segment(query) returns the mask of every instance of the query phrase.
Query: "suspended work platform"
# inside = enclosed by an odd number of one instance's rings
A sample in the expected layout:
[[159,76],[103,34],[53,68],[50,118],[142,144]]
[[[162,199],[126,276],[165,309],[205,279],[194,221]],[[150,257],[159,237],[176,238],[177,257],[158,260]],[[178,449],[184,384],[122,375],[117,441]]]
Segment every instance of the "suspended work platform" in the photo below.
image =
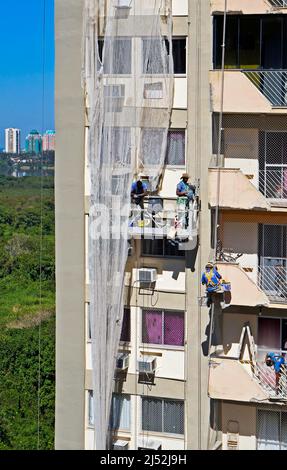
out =
[[180,204],[175,200],[172,208],[165,209],[162,198],[158,197],[147,197],[144,201],[143,209],[138,205],[133,205],[129,222],[129,234],[131,238],[138,238],[157,239],[166,238],[181,242],[193,240],[198,236],[198,205],[197,200],[188,202],[182,200]]

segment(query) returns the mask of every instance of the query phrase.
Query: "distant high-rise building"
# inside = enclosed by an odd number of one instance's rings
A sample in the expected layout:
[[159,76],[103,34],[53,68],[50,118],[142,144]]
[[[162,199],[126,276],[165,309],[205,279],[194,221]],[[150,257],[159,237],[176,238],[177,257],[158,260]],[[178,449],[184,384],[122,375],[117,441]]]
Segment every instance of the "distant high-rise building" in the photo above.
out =
[[43,136],[42,138],[43,150],[44,151],[55,151],[55,131],[53,130],[47,130]]
[[5,152],[8,153],[12,153],[19,154],[20,152],[20,139],[21,133],[20,129],[11,128],[7,128],[6,130],[5,128]]
[[27,137],[26,136],[25,145],[25,149],[27,153],[34,153],[39,154],[42,150],[42,137],[37,130],[31,130]]

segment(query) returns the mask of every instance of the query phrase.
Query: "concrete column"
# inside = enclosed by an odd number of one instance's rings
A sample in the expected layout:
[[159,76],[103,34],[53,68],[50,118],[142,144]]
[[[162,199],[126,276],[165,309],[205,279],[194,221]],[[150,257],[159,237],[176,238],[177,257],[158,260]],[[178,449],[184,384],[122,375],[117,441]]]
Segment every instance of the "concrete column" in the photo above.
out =
[[85,297],[84,242],[84,99],[81,84],[81,56],[83,0],[55,0],[56,51],[56,128],[57,133],[56,156],[56,280],[57,284],[56,307],[56,418],[55,445],[56,449],[84,449],[85,412],[84,406],[85,350],[85,316],[84,301]]
[[201,204],[199,238],[198,248],[187,253],[186,282],[187,302],[186,309],[187,313],[186,318],[187,343],[186,350],[186,381],[185,400],[186,413],[185,432],[187,449],[207,449],[210,406],[208,395],[208,361],[207,354],[208,338],[206,334],[209,323],[209,310],[199,305],[199,297],[205,293],[200,284],[201,272],[210,255],[211,250],[210,237],[211,226],[210,219],[210,211],[208,207],[208,168],[212,153],[212,133],[210,104],[209,72],[211,65],[211,31],[210,0],[189,0],[188,66],[188,129],[187,168],[193,181],[197,177],[200,181],[200,196]]

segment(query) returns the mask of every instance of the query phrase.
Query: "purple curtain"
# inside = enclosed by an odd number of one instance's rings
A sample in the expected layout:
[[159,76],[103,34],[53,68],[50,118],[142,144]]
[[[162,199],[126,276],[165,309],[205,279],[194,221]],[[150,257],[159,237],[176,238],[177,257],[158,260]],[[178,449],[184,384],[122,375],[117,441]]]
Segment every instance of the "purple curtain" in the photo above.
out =
[[142,334],[142,339],[143,343],[158,344],[162,344],[162,311],[143,311]]
[[183,346],[184,344],[184,312],[165,312],[164,331],[164,344],[168,345]]

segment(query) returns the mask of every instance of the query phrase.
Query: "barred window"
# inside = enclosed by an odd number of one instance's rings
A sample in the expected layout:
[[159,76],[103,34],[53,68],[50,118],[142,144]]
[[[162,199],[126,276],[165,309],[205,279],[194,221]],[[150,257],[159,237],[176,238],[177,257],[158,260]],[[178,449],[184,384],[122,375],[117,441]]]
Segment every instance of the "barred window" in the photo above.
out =
[[144,431],[148,431],[177,434],[184,434],[184,402],[179,400],[158,399],[149,397],[142,397],[142,428]]
[[257,450],[287,450],[287,413],[282,412],[278,411],[262,410],[258,410],[257,429]]
[[167,149],[166,159],[165,163],[166,165],[181,166],[185,166],[185,130],[169,130],[168,134]]
[[131,401],[129,395],[124,395],[114,394],[112,399],[111,416],[110,424],[112,429],[130,430]]
[[184,346],[184,312],[180,311],[154,310],[143,310],[142,315],[142,342],[149,344],[171,345],[178,346]]

